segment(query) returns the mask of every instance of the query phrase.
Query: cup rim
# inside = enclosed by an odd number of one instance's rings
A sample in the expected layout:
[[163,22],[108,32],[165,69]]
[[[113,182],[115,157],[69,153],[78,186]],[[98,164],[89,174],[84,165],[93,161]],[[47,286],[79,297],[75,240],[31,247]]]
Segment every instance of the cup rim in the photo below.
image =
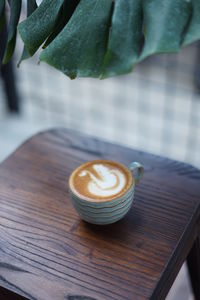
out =
[[[123,164],[116,161],[111,160],[107,159],[98,159],[94,160],[88,161],[79,165],[78,167],[73,170],[69,177],[68,181],[68,185],[70,192],[81,200],[85,201],[89,203],[107,203],[118,200],[122,197],[126,195],[130,190],[132,188],[135,186],[135,183],[133,175],[129,168]],[[111,198],[108,197],[104,199],[96,199],[85,196],[81,194],[73,188],[71,183],[75,175],[75,173],[85,165],[86,166],[92,163],[100,163],[98,162],[112,163],[119,166],[120,167],[128,172],[130,181],[128,187],[125,191],[125,192],[115,196]]]

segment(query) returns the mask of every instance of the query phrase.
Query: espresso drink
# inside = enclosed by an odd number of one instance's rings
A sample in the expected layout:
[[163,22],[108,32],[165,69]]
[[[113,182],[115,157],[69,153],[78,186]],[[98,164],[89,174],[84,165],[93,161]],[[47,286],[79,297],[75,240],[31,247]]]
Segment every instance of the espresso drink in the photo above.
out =
[[80,198],[90,201],[100,202],[103,201],[108,201],[120,197],[127,192],[132,185],[133,181],[132,175],[128,168],[116,162],[105,160],[97,160],[95,161],[87,162],[76,169],[71,175],[69,181],[69,186],[71,190],[74,194]]

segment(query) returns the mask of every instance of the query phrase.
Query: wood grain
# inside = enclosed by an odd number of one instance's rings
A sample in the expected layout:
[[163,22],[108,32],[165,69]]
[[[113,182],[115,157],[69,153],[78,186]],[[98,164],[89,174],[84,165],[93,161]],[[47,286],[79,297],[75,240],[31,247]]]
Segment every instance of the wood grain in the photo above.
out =
[[[191,166],[178,162],[115,145],[68,130],[60,129],[42,133],[30,139],[24,144],[0,166],[0,284],[2,291],[8,290],[31,300],[37,300],[114,299],[164,299],[183,262],[188,254],[197,235],[196,228],[200,213],[200,172]],[[106,226],[97,226],[88,224],[80,220],[71,203],[68,195],[67,180],[70,174],[80,163],[98,158],[113,159],[127,165],[133,161],[140,161],[145,167],[145,174],[143,179],[136,189],[135,198],[135,203],[125,218],[115,224]]]

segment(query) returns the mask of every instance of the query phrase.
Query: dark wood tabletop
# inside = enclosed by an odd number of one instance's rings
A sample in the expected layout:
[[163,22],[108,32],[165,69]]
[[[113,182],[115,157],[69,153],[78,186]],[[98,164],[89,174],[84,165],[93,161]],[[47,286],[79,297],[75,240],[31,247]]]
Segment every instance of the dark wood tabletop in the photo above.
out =
[[[19,149],[0,165],[0,299],[25,299],[51,300],[128,299],[132,300],[143,299],[164,299],[186,257],[190,255],[190,269],[195,274],[198,263],[194,264],[196,249],[200,246],[198,241],[200,208],[200,172],[192,166],[142,152],[115,145],[68,130],[58,129],[36,135],[23,144]],[[140,184],[136,187],[135,202],[127,215],[120,221],[114,224],[106,226],[92,225],[80,220],[70,201],[67,184],[70,173],[81,163],[99,158],[112,159],[127,165],[133,161],[141,162],[145,168],[144,176]],[[199,279],[194,275],[194,281]]]

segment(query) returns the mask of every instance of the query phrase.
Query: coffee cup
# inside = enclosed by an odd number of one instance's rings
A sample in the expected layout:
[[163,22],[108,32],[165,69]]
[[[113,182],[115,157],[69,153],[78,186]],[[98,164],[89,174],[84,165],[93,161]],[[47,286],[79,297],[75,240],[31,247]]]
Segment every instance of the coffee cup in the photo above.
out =
[[134,197],[135,184],[136,186],[142,177],[144,172],[143,166],[137,162],[133,162],[127,167],[120,163],[113,161],[100,159],[102,160],[96,160],[84,163],[75,169],[70,176],[68,184],[70,197],[74,207],[81,219],[93,224],[104,225],[113,223],[124,217],[131,207]]

